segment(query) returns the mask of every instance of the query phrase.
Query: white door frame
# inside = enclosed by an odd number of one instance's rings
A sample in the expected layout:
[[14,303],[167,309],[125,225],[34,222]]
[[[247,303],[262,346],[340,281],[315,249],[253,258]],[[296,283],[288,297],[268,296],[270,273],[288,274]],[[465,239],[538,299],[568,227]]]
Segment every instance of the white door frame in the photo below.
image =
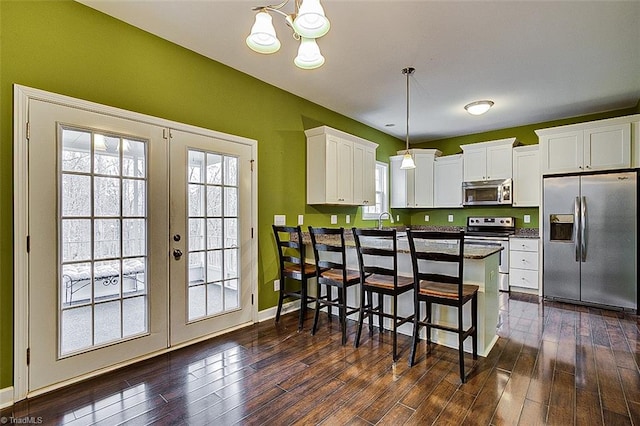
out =
[[[20,85],[14,84],[13,138],[13,168],[14,192],[13,196],[14,230],[13,250],[14,260],[14,365],[13,401],[17,401],[36,394],[30,394],[28,388],[28,375],[27,354],[29,339],[29,307],[28,300],[29,274],[28,237],[29,233],[28,222],[29,207],[28,198],[29,191],[28,182],[29,175],[28,164],[28,139],[29,135],[28,120],[29,115],[28,106],[30,100],[38,100],[96,112],[104,114],[168,128],[199,134],[251,146],[253,164],[251,205],[251,226],[254,231],[250,249],[252,261],[250,276],[254,298],[257,294],[257,255],[258,251],[257,232],[257,205],[258,201],[257,184],[257,140],[227,134],[215,131],[91,102]],[[140,358],[77,378],[72,381],[81,380],[140,360]],[[257,322],[257,299],[252,305],[252,322]],[[146,358],[184,346],[180,345],[147,355]],[[70,383],[65,382],[54,386],[59,387]],[[45,389],[38,393],[52,390],[54,387]]]

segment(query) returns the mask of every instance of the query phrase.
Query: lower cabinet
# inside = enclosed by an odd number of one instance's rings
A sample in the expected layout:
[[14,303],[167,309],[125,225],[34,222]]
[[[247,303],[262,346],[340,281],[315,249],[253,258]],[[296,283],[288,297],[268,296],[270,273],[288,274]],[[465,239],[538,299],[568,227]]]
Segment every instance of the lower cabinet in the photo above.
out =
[[539,240],[531,238],[510,238],[509,251],[510,256],[509,263],[509,283],[510,287],[527,289],[538,290],[539,286]]

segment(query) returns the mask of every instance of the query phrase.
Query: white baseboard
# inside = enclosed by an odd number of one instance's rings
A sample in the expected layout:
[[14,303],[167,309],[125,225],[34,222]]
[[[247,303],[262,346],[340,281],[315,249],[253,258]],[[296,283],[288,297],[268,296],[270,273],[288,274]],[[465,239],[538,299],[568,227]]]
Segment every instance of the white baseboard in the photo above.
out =
[[[277,311],[277,306],[272,307],[258,312],[258,322],[261,322],[275,318]],[[295,300],[284,304],[283,303],[282,308],[281,315],[283,315],[290,312],[299,310],[300,306],[300,300]]]
[[10,406],[14,403],[13,399],[14,395],[14,391],[13,387],[9,387],[1,389],[0,390],[0,409],[5,408]]

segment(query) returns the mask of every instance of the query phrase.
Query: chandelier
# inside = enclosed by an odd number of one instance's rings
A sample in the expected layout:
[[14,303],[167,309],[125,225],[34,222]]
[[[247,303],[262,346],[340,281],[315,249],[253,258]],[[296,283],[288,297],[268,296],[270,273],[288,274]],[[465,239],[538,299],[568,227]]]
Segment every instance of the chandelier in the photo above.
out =
[[251,29],[251,33],[246,39],[247,46],[258,53],[269,54],[277,52],[280,48],[281,44],[277,37],[270,12],[274,12],[283,16],[287,25],[293,30],[293,38],[300,41],[297,55],[294,61],[295,65],[303,69],[314,69],[323,65],[325,60],[315,39],[322,37],[329,31],[330,23],[326,17],[319,0],[294,0],[294,13],[288,14],[281,10],[291,0],[285,0],[281,3],[276,5],[259,6],[251,9],[256,11],[255,21]]

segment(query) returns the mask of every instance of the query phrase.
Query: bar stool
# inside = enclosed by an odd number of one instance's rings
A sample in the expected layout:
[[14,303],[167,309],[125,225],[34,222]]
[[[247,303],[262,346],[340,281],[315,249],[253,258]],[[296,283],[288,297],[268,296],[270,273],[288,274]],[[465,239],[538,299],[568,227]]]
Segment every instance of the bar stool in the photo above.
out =
[[[383,333],[383,318],[388,318],[392,320],[393,345],[393,362],[397,361],[398,357],[397,350],[397,328],[401,325],[414,319],[414,314],[405,317],[397,316],[398,299],[400,295],[413,289],[413,277],[398,276],[397,253],[397,230],[358,229],[353,228],[353,233],[355,240],[360,271],[361,291],[358,326],[354,345],[357,349],[359,345],[362,328],[365,316],[369,318],[369,335],[373,336],[372,317],[377,314],[379,322],[379,332]],[[392,309],[391,313],[384,312],[384,295],[392,297]],[[377,295],[377,307],[373,302],[373,292]],[[365,291],[369,300],[365,304]]]
[[[360,275],[358,271],[348,270],[346,264],[346,255],[344,233],[344,228],[315,228],[309,227],[316,265],[316,274],[317,282],[315,315],[312,331],[312,336],[316,333],[320,309],[326,307],[330,319],[332,306],[338,307],[342,338],[342,346],[346,343],[347,338],[346,331],[346,320],[348,315],[358,312],[359,308],[348,305],[347,296],[347,288],[356,285],[360,282]],[[337,297],[333,298],[332,291],[333,287],[337,289]],[[325,287],[325,295],[321,296],[321,286]]]
[[[301,229],[299,226],[295,227],[280,226],[272,225],[275,237],[279,260],[280,287],[277,311],[275,321],[279,322],[284,299],[290,297],[300,299],[299,325],[298,329],[302,330],[308,303],[315,300],[315,298],[308,296],[308,279],[312,278],[316,276],[316,266],[305,262],[305,247],[303,242]],[[288,289],[287,277],[288,279],[300,282],[300,289]],[[297,241],[292,237],[297,236]]]
[[[464,233],[418,231],[408,230],[408,236],[415,282],[414,287],[414,296],[415,312],[412,347],[409,365],[413,366],[415,362],[415,355],[419,338],[420,327],[426,326],[427,348],[427,354],[430,350],[432,328],[448,331],[458,335],[458,345],[460,378],[462,383],[466,382],[464,358],[464,342],[468,337],[472,337],[472,359],[477,360],[477,294],[480,286],[475,285],[463,284],[464,254]],[[437,322],[437,318],[433,318],[433,311],[432,304],[437,304],[457,308],[457,326],[452,326]],[[463,306],[471,301],[471,326],[465,330],[463,323]],[[420,302],[426,302],[426,315],[424,320],[420,320]],[[455,248],[450,248],[450,243],[455,243]]]

